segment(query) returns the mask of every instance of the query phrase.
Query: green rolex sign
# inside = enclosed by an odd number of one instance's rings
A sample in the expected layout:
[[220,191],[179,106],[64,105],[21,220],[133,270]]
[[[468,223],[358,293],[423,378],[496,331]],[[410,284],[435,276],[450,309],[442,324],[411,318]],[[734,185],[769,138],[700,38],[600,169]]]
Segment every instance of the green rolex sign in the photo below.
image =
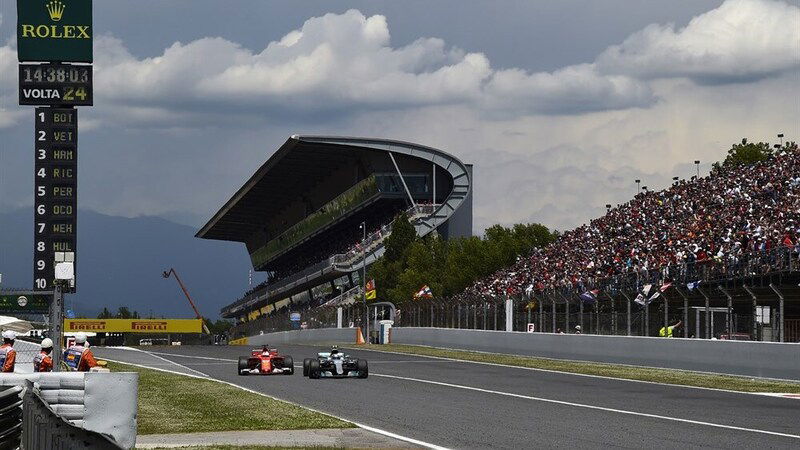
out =
[[18,21],[17,26],[18,61],[65,62],[92,62],[92,0],[17,0]]

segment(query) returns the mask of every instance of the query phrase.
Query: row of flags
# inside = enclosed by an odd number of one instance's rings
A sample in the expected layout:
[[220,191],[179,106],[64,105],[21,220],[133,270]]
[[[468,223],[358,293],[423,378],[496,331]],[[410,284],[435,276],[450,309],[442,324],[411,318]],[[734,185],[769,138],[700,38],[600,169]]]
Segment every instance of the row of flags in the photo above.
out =
[[[643,306],[649,305],[653,301],[657,299],[674,284],[671,282],[667,282],[655,289],[653,284],[646,284],[641,290],[634,301]],[[600,291],[597,288],[592,290],[588,290],[580,294],[579,297],[582,302],[586,304],[593,304],[597,302]],[[685,285],[690,292],[698,288],[701,282],[699,281],[690,282]]]
[[664,292],[672,286],[672,282],[669,282],[664,284],[658,288],[654,290],[652,284],[645,285],[639,293],[634,301],[638,304],[644,306],[648,305],[653,301],[659,297]]
[[[374,279],[367,280],[365,287],[366,295],[366,299],[372,300],[377,298],[377,294],[376,283]],[[428,285],[423,285],[418,291],[413,294],[413,297],[415,300],[425,298],[423,299],[428,299],[433,298],[432,291]]]
[[[668,282],[654,289],[654,284],[644,285],[634,301],[643,306],[649,305],[653,301],[657,299],[674,284],[672,282]],[[579,295],[580,300],[586,304],[593,304],[597,302],[600,292],[599,288],[585,291]],[[417,300],[422,298],[427,299],[433,298],[432,289],[426,284],[413,294],[413,298]],[[365,286],[367,299],[374,299],[377,297],[376,284],[374,279],[370,279]],[[693,282],[686,283],[686,287],[690,292],[698,288],[701,282],[700,280]],[[524,291],[530,295],[529,290],[532,292],[532,285]]]

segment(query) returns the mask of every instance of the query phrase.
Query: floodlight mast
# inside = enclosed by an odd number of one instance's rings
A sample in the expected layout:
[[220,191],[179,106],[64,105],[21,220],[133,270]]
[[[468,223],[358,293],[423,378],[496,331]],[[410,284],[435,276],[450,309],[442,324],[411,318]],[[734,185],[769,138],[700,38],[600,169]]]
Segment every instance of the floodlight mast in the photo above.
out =
[[164,271],[161,275],[165,278],[169,278],[171,274],[174,276],[190,304],[195,313],[197,318],[201,320],[203,329],[207,334],[211,334],[201,315],[196,307],[187,290],[185,286],[182,282],[174,268],[170,268],[170,271]]

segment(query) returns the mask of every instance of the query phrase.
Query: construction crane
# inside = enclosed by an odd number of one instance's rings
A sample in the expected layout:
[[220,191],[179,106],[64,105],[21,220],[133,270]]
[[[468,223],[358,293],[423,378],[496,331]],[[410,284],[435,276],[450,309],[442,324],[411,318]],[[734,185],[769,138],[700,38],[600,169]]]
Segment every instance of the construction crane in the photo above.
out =
[[197,318],[201,320],[203,329],[206,334],[211,334],[206,324],[193,301],[190,296],[188,291],[182,282],[174,268],[170,268],[170,271],[164,271],[161,275],[165,278],[169,278],[172,274],[177,281],[195,313]]

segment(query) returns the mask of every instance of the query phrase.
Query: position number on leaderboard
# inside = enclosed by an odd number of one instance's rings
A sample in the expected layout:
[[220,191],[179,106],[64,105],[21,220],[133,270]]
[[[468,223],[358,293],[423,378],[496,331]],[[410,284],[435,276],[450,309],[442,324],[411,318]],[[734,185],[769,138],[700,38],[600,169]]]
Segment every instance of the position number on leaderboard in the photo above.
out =
[[54,268],[55,252],[76,252],[77,186],[77,110],[70,108],[39,107],[35,112],[35,153],[34,196],[35,200],[34,221],[34,288],[38,290],[50,290],[55,276]]

